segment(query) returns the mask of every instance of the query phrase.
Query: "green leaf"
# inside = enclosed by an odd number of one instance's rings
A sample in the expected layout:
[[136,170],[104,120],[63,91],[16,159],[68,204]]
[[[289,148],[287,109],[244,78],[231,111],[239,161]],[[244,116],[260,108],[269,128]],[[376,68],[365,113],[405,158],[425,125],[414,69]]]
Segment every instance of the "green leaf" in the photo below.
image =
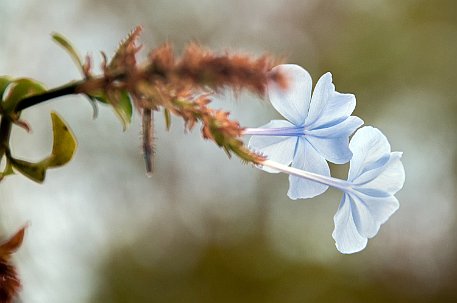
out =
[[2,99],[2,97],[5,91],[8,86],[12,81],[13,80],[9,77],[7,76],[3,76],[1,77],[0,78],[0,99]]
[[171,118],[170,111],[168,109],[164,109],[164,113],[165,123],[167,131],[169,131],[171,126]]
[[77,144],[75,137],[69,128],[56,112],[52,112],[51,115],[53,127],[53,145],[51,154],[41,161],[34,163],[10,157],[9,158],[14,169],[18,171],[35,182],[41,183],[44,181],[47,169],[61,166],[69,162],[73,156],[76,150]]
[[120,119],[122,123],[124,132],[130,124],[132,116],[133,111],[132,102],[130,97],[127,91],[121,91],[116,93],[114,96],[115,99],[113,101],[111,98],[107,100],[111,104],[117,115]]
[[41,162],[37,163],[33,163],[18,159],[16,159],[11,157],[10,159],[14,169],[21,173],[25,176],[36,182],[41,183],[44,181],[46,172],[46,166],[41,164]]
[[68,53],[74,61],[82,73],[84,74],[84,67],[81,59],[78,53],[71,43],[70,44],[69,40],[62,35],[58,33],[53,33],[52,36],[53,40],[68,52]]
[[112,106],[116,114],[120,119],[122,123],[124,132],[127,128],[131,122],[133,111],[132,101],[129,94],[125,89],[121,91],[116,91],[112,92],[109,96],[104,92],[102,91],[90,94],[89,97],[98,101],[102,103],[109,104]]
[[53,112],[52,111],[51,115],[53,127],[53,146],[51,155],[46,159],[42,161],[47,167],[56,167],[61,166],[69,162],[73,156],[76,150],[77,142],[74,135],[70,129],[57,113]]
[[98,117],[98,108],[97,99],[88,95],[86,95],[91,106],[93,110],[93,113],[92,118],[95,119]]
[[105,104],[109,104],[108,99],[105,94],[101,93],[97,94],[93,94],[89,95],[89,97],[94,99],[100,102]]
[[1,172],[0,173],[0,181],[6,176],[13,174],[14,174],[14,170],[13,172],[11,161],[7,158],[6,159],[6,164],[5,169]]
[[45,87],[40,83],[32,79],[26,78],[19,78],[21,79],[16,79],[10,83],[10,87],[11,87],[7,96],[2,99],[4,99],[3,104],[3,109],[7,112],[11,112],[16,106],[19,101],[27,97],[41,93],[46,91]]

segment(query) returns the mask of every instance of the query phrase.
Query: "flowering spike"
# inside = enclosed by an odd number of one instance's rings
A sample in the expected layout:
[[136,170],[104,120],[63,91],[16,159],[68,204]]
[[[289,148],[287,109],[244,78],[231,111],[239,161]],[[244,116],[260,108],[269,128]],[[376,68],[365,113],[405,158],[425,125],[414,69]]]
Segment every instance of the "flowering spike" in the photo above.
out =
[[207,95],[201,95],[195,101],[187,100],[183,94],[180,99],[173,99],[173,108],[169,111],[184,118],[186,129],[191,130],[194,125],[198,122],[202,123],[201,131],[203,138],[213,141],[220,147],[222,147],[229,157],[233,151],[242,161],[250,162],[256,164],[266,159],[265,157],[246,148],[240,138],[243,130],[237,121],[230,120],[229,113],[224,111],[211,109],[207,106],[211,101]]
[[171,44],[166,43],[152,51],[149,55],[150,65],[149,69],[154,70],[159,76],[161,75],[166,78],[175,65],[175,58]]
[[251,58],[250,56],[237,54],[233,55],[225,54],[219,55],[209,51],[194,43],[190,43],[186,48],[180,58],[175,58],[171,44],[165,44],[151,52],[149,56],[149,63],[144,72],[149,81],[159,81],[165,83],[170,83],[177,87],[192,87],[196,89],[205,90],[211,89],[217,91],[227,87],[233,88],[237,91],[245,88],[260,95],[264,95],[267,81],[272,80],[285,84],[280,73],[270,73],[268,72],[277,62],[267,55],[256,59]]

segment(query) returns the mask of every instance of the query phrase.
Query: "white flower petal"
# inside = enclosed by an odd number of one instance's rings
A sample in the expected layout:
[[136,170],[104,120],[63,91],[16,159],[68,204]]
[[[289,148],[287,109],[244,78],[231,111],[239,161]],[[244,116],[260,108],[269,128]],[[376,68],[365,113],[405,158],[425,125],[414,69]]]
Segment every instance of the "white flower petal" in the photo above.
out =
[[348,177],[348,181],[353,181],[364,173],[368,172],[367,177],[373,177],[369,171],[377,172],[375,170],[383,166],[389,161],[391,148],[389,143],[384,135],[377,129],[370,126],[359,128],[350,141],[349,147],[353,154],[353,156],[350,162],[350,167]]
[[369,238],[374,237],[378,232],[381,224],[385,223],[389,218],[399,207],[399,201],[392,195],[383,196],[379,197],[368,195],[361,193],[357,193],[355,194],[348,194],[351,200],[353,208],[352,209],[354,222],[360,235]]
[[[341,214],[335,217],[335,226],[334,238],[347,244],[351,239],[360,245],[358,238],[354,236],[354,226],[357,230],[357,235],[366,239],[374,237],[378,232],[380,227],[399,207],[399,202],[393,195],[402,187],[405,179],[404,169],[401,160],[401,153],[395,152],[391,153],[388,141],[380,131],[371,127],[363,127],[356,132],[351,141],[350,146],[353,153],[353,159],[351,160],[348,180],[353,184],[351,189],[346,190],[341,206]],[[345,226],[348,231],[344,233],[338,230],[338,224]]]
[[318,128],[321,126],[333,125],[344,120],[351,115],[355,108],[356,102],[355,96],[352,94],[342,94],[335,91],[335,87],[332,82],[332,77],[331,73],[325,73],[318,81],[315,87],[312,97],[308,116],[305,122],[306,126],[313,128]]
[[353,182],[359,185],[365,189],[377,189],[389,194],[392,195],[399,191],[403,186],[405,179],[405,173],[403,165],[401,161],[402,152],[392,152],[390,157],[387,163],[377,169],[372,169],[371,171],[367,172],[356,178]]
[[349,141],[349,137],[331,138],[320,138],[309,136],[308,135],[307,139],[316,150],[327,160],[333,163],[340,164],[347,163],[352,157],[352,153],[348,147]]
[[[269,159],[274,161],[285,165],[289,165],[292,161],[297,142],[297,137],[269,136],[252,136],[247,146],[252,150],[266,155]],[[272,128],[289,127],[293,126],[290,122],[283,120],[272,120],[261,128]],[[268,172],[273,173],[279,172],[267,167],[262,167],[262,169]]]
[[320,154],[327,160],[334,163],[339,164],[347,163],[352,157],[352,153],[349,147],[349,137],[355,130],[363,124],[363,122],[359,117],[351,116],[344,121],[328,128],[306,131],[305,135],[307,139]]
[[284,120],[271,120],[270,122],[264,125],[259,127],[260,129],[265,128],[285,128],[296,127],[291,122]]
[[[292,167],[300,169],[309,172],[325,176],[330,176],[330,171],[327,163],[323,157],[319,154],[307,140],[303,138],[299,138],[297,149],[292,163]],[[327,190],[328,186],[312,181],[303,178],[290,175],[289,180],[290,185],[289,187],[288,196],[292,199],[302,199],[311,198],[321,194]]]
[[270,82],[268,85],[268,90],[270,101],[275,109],[284,117],[295,125],[302,126],[308,113],[311,98],[312,80],[308,72],[300,66],[292,64],[283,64],[272,69],[272,73],[278,71],[284,74],[287,78],[288,87],[284,89],[280,87],[274,82]]
[[357,252],[362,250],[366,247],[367,243],[367,238],[360,235],[355,224],[352,214],[352,208],[351,201],[348,195],[344,194],[337,212],[334,217],[335,228],[332,234],[333,239],[336,241],[336,246],[338,250],[342,253],[349,254]]

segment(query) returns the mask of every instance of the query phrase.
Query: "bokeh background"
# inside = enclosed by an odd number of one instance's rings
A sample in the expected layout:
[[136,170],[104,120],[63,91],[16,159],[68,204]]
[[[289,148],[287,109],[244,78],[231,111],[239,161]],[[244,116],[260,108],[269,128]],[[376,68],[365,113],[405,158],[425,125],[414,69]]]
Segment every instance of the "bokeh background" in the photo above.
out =
[[[41,186],[19,176],[8,177],[0,185],[0,233],[5,237],[26,222],[30,223],[24,245],[15,257],[24,285],[18,302],[390,302],[457,302],[457,199],[456,195],[457,107],[457,2],[453,0],[289,0],[216,1],[208,0],[75,0],[69,1],[1,0],[0,5],[0,74],[34,77],[51,88],[80,77],[67,54],[51,41],[49,33],[57,31],[69,37],[82,54],[90,53],[96,58],[100,49],[112,54],[120,40],[137,24],[144,25],[143,41],[147,50],[168,40],[180,51],[188,41],[196,41],[215,50],[241,51],[256,54],[270,52],[307,68],[315,80],[326,71],[332,71],[337,91],[355,93],[358,103],[355,114],[363,118],[366,124],[378,127],[387,135],[394,150],[403,151],[407,178],[403,190],[396,194],[402,205],[363,252],[344,256],[335,249],[332,237],[333,219],[341,194],[333,189],[312,200],[291,201],[287,197],[287,176],[268,174],[227,158],[221,150],[199,138],[198,130],[185,135],[181,121],[174,120],[170,133],[164,130],[163,121],[158,117],[156,170],[152,178],[145,177],[140,149],[138,116],[125,134],[111,109],[102,107],[97,121],[91,119],[91,106],[81,97],[65,97],[26,111],[23,116],[33,127],[32,135],[15,128],[12,141],[15,154],[30,160],[39,160],[49,152],[51,141],[49,111],[57,110],[71,126],[79,141],[78,151],[73,161],[64,168],[49,171],[45,183]],[[237,96],[226,91],[213,106],[228,108],[244,126],[257,126],[279,116],[266,101],[246,93]],[[335,175],[344,178],[348,166],[332,166]]]

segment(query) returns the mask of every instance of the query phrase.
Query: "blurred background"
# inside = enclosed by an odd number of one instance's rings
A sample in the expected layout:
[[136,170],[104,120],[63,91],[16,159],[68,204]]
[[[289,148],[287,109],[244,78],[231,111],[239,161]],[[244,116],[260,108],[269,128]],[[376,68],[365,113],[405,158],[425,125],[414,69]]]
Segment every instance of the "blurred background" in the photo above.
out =
[[[82,54],[90,53],[97,58],[100,50],[113,54],[119,41],[137,24],[144,25],[143,42],[147,50],[167,41],[173,43],[179,52],[188,41],[196,41],[215,50],[241,51],[257,55],[267,52],[287,58],[287,62],[303,65],[316,81],[324,72],[332,71],[337,91],[355,93],[358,103],[355,114],[384,131],[395,151],[403,151],[407,178],[403,190],[396,194],[402,205],[363,252],[344,256],[336,250],[332,236],[333,218],[342,194],[332,189],[317,198],[297,201],[287,199],[288,176],[267,174],[235,159],[230,160],[215,146],[200,139],[198,131],[185,135],[181,121],[174,120],[171,131],[166,133],[161,118],[157,119],[156,170],[152,178],[145,177],[140,145],[139,118],[135,117],[131,128],[124,133],[119,122],[109,108],[102,107],[97,120],[91,120],[91,106],[81,97],[66,97],[30,109],[22,115],[33,127],[32,135],[16,128],[11,139],[15,154],[29,160],[39,160],[49,153],[51,143],[50,110],[57,110],[71,126],[78,139],[79,147],[75,158],[64,168],[49,171],[42,186],[19,176],[7,177],[0,185],[0,235],[7,236],[28,222],[29,226],[24,245],[15,257],[24,286],[18,302],[407,302],[457,302],[457,198],[456,194],[457,110],[457,2],[453,0],[346,0],[254,0],[250,1],[172,0],[79,0],[67,1],[1,0],[0,5],[0,74],[34,77],[52,88],[80,77],[68,55],[50,40],[50,33],[56,31],[68,37]],[[258,126],[280,116],[267,102],[247,93],[238,96],[226,91],[213,106],[227,108],[244,126]],[[332,167],[335,175],[345,179],[347,166]]]

